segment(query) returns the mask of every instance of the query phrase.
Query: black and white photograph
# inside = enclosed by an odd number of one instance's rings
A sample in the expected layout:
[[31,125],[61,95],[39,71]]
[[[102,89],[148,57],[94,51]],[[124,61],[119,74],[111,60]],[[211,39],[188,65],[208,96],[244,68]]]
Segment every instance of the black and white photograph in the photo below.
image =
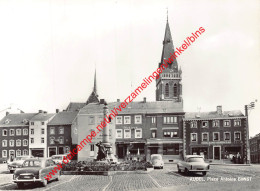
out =
[[0,0],[0,130],[0,190],[65,191],[194,191],[229,191],[260,190],[260,12],[260,0],[254,0],[115,0]]

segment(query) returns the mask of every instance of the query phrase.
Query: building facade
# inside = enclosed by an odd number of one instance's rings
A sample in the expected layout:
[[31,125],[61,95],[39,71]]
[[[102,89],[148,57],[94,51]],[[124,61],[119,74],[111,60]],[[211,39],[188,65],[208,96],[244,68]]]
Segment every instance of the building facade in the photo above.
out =
[[254,137],[250,138],[249,142],[250,144],[250,148],[251,162],[254,163],[260,163],[260,134],[255,135]]
[[47,151],[47,125],[52,118],[53,118],[55,114],[49,114],[46,112],[41,111],[43,110],[39,110],[39,113],[31,118],[29,124],[29,154],[30,156],[39,157],[46,157],[48,156]]
[[202,155],[207,159],[217,160],[226,159],[231,160],[233,156],[237,156],[238,153],[244,161],[246,155],[246,117],[239,111],[222,111],[222,106],[217,106],[217,111],[207,112],[195,112],[193,113],[189,112],[185,114],[185,118],[183,121],[183,130],[184,134],[183,139],[184,143],[184,154],[189,155],[195,154]]
[[48,153],[47,156],[50,157],[53,155],[69,153],[72,147],[72,134],[73,122],[77,116],[78,112],[74,112],[66,111],[60,112],[56,111],[58,112],[54,117],[47,125],[47,149]]
[[35,113],[22,113],[18,114],[9,114],[4,117],[0,122],[0,147],[1,149],[0,156],[3,160],[20,156],[28,156],[29,154],[29,121],[37,114]]

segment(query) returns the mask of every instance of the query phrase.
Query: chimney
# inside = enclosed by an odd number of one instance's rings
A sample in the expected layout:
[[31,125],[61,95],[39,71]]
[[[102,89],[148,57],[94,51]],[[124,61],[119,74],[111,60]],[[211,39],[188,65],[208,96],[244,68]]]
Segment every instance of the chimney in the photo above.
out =
[[39,113],[43,113],[43,110],[39,110]]
[[47,111],[42,112],[45,114],[47,114]]
[[120,99],[117,99],[117,102],[120,102]]
[[9,112],[6,112],[6,116],[9,115]]
[[100,104],[104,104],[105,100],[104,99],[100,99]]
[[146,103],[146,97],[144,97],[143,100],[144,103]]
[[222,115],[222,106],[217,106],[217,113],[218,115]]
[[56,113],[59,113],[59,109],[56,109]]

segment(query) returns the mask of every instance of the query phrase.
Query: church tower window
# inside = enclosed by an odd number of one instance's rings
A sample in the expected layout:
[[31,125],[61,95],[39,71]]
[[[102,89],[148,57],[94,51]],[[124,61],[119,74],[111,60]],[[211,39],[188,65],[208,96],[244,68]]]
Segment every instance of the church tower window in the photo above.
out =
[[170,84],[166,83],[165,88],[165,97],[169,97],[169,85]]
[[177,84],[174,84],[173,90],[174,94],[173,92],[175,98],[176,96],[177,98]]

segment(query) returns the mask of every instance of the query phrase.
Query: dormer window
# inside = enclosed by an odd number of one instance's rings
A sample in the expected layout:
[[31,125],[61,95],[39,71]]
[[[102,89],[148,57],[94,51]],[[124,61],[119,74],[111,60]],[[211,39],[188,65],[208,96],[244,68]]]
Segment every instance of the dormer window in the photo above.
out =
[[28,123],[28,120],[27,119],[23,119],[23,123],[26,124]]
[[6,119],[4,123],[7,124],[9,124],[11,120],[10,119]]

